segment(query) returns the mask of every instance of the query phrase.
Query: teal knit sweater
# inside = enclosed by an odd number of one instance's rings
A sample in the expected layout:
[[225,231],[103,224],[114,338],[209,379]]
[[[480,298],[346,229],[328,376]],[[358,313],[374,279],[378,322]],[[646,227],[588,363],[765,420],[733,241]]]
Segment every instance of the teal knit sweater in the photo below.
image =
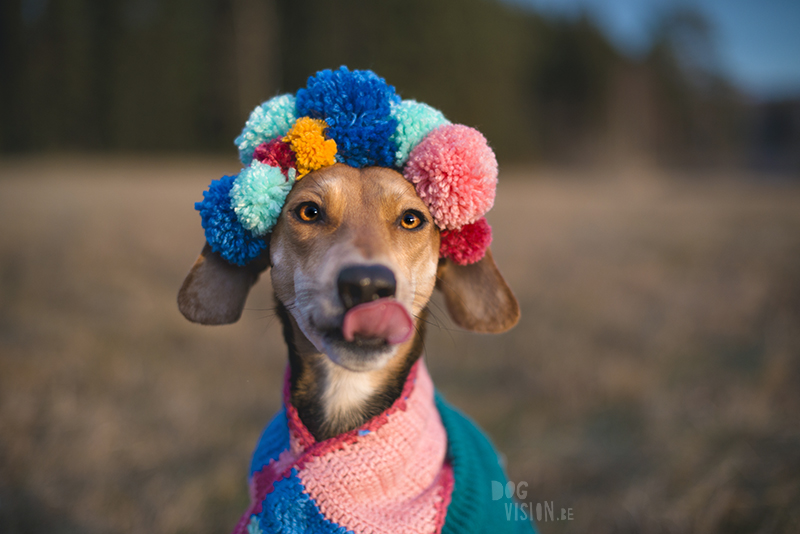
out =
[[492,445],[489,440],[474,423],[444,400],[437,391],[435,402],[447,433],[448,443],[448,455],[454,472],[454,487],[442,534],[533,534],[535,530],[530,520],[515,520],[515,517],[523,517],[522,512],[515,516],[513,508],[519,505],[513,500],[503,496],[497,500],[492,500],[491,481],[498,481],[505,485],[507,479]]

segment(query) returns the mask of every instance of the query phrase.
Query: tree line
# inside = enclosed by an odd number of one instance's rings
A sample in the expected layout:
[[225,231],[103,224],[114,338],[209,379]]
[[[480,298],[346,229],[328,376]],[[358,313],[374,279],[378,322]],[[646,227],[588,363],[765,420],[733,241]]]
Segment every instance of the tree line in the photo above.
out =
[[442,110],[451,120],[480,128],[503,159],[522,161],[580,161],[643,154],[669,161],[736,157],[747,140],[747,100],[716,72],[713,60],[696,60],[714,54],[706,23],[693,13],[675,13],[655,26],[651,51],[634,60],[621,54],[588,17],[554,20],[517,6],[490,0],[386,0],[379,2],[353,0],[5,0],[0,23],[0,151],[7,153],[46,150],[181,151],[229,151],[251,108],[273,95],[296,91],[316,70],[341,66],[373,69],[395,86],[402,97],[421,100]]

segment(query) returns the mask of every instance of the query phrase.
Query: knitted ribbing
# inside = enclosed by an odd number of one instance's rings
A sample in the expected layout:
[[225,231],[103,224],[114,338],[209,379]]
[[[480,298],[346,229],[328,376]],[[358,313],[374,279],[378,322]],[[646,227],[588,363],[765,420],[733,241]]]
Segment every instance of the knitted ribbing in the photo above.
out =
[[517,507],[516,501],[503,495],[499,500],[492,500],[491,483],[496,480],[505,486],[507,478],[500,464],[496,453],[490,441],[476,425],[464,415],[450,405],[437,393],[436,404],[448,436],[448,458],[452,465],[455,483],[447,513],[442,534],[499,534],[508,533],[531,534],[536,531],[529,520],[515,520],[520,514],[507,514],[507,507]]

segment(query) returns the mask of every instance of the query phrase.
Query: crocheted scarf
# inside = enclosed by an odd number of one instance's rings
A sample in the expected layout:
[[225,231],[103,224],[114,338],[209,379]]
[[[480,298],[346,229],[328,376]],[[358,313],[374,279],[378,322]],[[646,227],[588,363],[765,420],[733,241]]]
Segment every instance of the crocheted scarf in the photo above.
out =
[[515,520],[520,515],[507,512],[518,504],[504,496],[493,501],[491,491],[492,481],[507,482],[492,445],[476,426],[437,395],[424,363],[421,359],[412,368],[401,395],[391,407],[359,428],[318,443],[305,427],[288,399],[288,383],[284,393],[284,406],[264,431],[253,456],[250,472],[251,505],[235,528],[234,534],[301,533],[489,533],[534,532],[530,522]]

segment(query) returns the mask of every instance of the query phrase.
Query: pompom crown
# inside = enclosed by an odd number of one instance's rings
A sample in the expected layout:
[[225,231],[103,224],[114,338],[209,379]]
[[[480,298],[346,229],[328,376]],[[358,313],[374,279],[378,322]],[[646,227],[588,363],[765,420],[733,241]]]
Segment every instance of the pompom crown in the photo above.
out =
[[466,126],[451,124],[439,110],[413,100],[401,100],[394,88],[371,71],[341,69],[324,70],[309,78],[307,86],[294,94],[281,95],[259,105],[251,114],[241,134],[235,141],[244,167],[238,176],[227,176],[212,182],[202,201],[196,203],[209,245],[229,262],[242,266],[259,256],[266,246],[262,238],[272,230],[293,183],[312,171],[340,162],[358,168],[369,166],[393,167],[401,170],[429,209],[442,233],[440,255],[460,264],[474,263],[482,258],[491,241],[491,229],[483,216],[493,205],[497,178],[497,161],[485,139],[478,131]]

